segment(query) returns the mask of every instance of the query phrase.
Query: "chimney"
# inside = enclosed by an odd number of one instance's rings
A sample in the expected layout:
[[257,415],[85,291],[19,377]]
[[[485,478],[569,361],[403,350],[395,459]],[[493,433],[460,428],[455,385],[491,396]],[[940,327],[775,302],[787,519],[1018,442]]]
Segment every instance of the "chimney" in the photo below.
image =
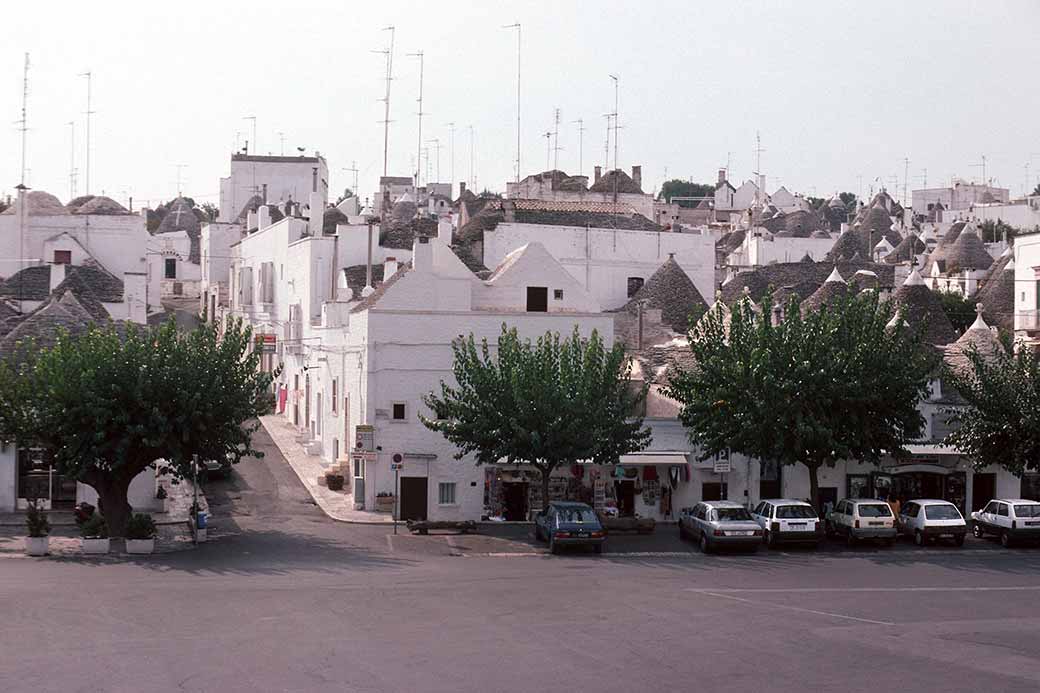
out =
[[49,292],[53,292],[64,280],[66,276],[66,265],[62,263],[51,263]]
[[313,236],[320,236],[322,232],[324,211],[324,207],[321,194],[318,192],[311,192],[309,196],[309,208],[310,206],[308,229],[309,233]]
[[258,207],[257,229],[262,229],[271,225],[271,218],[270,207],[266,204]]
[[312,193],[317,191],[318,169],[317,167],[312,167]]
[[429,237],[422,235],[417,235],[413,245],[413,269],[418,272],[430,272],[433,268],[433,247],[429,241]]
[[387,256],[385,259],[384,265],[383,282],[387,281],[391,277],[398,271],[398,263],[395,257],[391,256]]
[[438,239],[446,245],[450,246],[452,242],[452,236],[453,228],[451,222],[446,219],[440,219],[438,222]]
[[262,186],[262,200],[264,204],[266,204],[268,200],[268,196],[267,189],[268,187],[266,182]]
[[257,221],[257,211],[250,210],[247,215],[247,226],[246,230],[250,231],[254,230],[258,228]]
[[726,181],[726,177],[727,173],[725,168],[719,168],[718,171],[717,183],[721,184]]
[[601,166],[598,165],[594,167],[594,183],[599,181],[602,175],[602,171]]
[[460,194],[459,192],[460,199],[466,190],[466,182],[462,181],[464,182],[460,182],[459,186]]
[[634,182],[637,186],[641,188],[641,165],[639,166],[632,166],[631,170],[632,172],[631,176]]

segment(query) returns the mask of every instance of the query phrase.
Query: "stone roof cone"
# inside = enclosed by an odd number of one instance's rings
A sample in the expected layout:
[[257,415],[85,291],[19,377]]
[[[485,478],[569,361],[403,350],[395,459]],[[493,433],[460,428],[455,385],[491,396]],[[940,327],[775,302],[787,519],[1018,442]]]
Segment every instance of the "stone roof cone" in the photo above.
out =
[[661,310],[662,322],[670,326],[675,332],[684,333],[688,330],[689,315],[694,312],[703,312],[708,307],[706,302],[686,273],[674,258],[674,254],[669,254],[668,258],[633,296],[625,307],[634,311],[639,301],[647,301],[646,307]]
[[943,309],[939,297],[927,287],[919,271],[915,267],[904,283],[895,293],[892,299],[897,310],[908,325],[912,328],[924,327],[924,340],[928,343],[939,346],[948,344],[956,340],[957,335]]

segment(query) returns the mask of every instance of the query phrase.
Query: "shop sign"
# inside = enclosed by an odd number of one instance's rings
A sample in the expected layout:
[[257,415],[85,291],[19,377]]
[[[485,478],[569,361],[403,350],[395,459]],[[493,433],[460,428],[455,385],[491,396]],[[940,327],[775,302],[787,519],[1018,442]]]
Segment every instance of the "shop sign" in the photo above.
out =
[[356,433],[355,450],[375,453],[374,432],[374,427],[370,425],[358,425],[356,428]]
[[254,336],[255,344],[255,348],[259,350],[263,353],[276,353],[277,337],[275,334],[257,334]]

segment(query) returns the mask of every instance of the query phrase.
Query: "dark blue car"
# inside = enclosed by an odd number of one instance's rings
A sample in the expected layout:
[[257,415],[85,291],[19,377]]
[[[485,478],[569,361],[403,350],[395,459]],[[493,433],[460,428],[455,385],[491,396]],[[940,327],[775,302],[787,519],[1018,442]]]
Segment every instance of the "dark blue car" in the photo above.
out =
[[556,555],[563,546],[591,546],[596,554],[601,554],[606,538],[606,533],[594,511],[589,505],[577,502],[551,501],[548,506],[535,516],[535,534],[537,539],[548,542],[550,552]]

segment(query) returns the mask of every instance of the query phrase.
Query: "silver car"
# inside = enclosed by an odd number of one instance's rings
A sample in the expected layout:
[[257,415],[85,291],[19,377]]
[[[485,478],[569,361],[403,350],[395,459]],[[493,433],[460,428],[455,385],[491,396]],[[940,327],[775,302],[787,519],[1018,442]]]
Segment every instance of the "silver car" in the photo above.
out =
[[683,508],[679,518],[679,532],[682,539],[692,539],[697,540],[702,551],[706,553],[722,547],[745,548],[755,552],[762,541],[763,531],[743,505],[732,501],[704,501],[691,508]]

